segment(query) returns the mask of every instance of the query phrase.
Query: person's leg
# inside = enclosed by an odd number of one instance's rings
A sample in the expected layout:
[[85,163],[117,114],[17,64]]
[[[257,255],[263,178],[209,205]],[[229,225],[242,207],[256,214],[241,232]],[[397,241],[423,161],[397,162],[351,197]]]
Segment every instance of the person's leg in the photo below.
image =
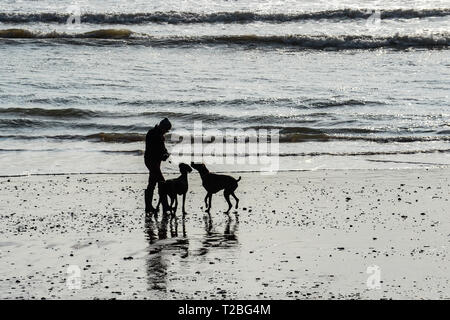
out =
[[145,212],[148,213],[154,212],[155,210],[152,205],[154,191],[157,182],[155,178],[154,180],[154,176],[150,171],[149,175],[149,179],[147,188],[145,191]]
[[145,158],[145,164],[149,172],[148,184],[146,189],[145,192],[145,213],[150,213],[155,211],[155,210],[152,205],[153,196],[155,185],[156,187],[156,182],[152,174],[152,167],[150,162],[148,158]]

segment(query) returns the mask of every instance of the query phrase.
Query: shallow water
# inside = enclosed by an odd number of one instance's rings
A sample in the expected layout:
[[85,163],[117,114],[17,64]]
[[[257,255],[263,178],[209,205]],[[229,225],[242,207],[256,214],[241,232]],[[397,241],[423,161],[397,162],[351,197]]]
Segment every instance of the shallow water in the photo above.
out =
[[[8,1],[0,13],[0,175],[58,172],[145,172],[142,159],[143,141],[146,131],[166,115],[174,124],[175,133],[185,129],[192,136],[195,123],[201,121],[204,129],[217,129],[229,137],[240,133],[225,133],[225,129],[277,129],[280,135],[279,169],[356,168],[376,168],[449,165],[450,116],[449,107],[449,9],[444,1],[366,2],[338,1],[330,2],[288,1],[263,3],[248,0],[228,2],[214,1],[153,2],[135,1],[90,1],[86,3],[58,2],[58,7],[45,2]],[[217,163],[216,170],[248,170],[256,168],[250,164],[230,165]],[[68,25],[64,22],[79,9],[80,24]],[[175,157],[166,170],[177,171]],[[172,149],[174,141],[169,136],[168,141]]]

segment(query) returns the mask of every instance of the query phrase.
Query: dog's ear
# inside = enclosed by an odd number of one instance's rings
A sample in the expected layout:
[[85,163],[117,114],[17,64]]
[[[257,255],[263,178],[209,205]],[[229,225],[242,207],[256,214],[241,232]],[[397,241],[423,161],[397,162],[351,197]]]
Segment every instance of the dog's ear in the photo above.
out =
[[179,168],[181,172],[185,171],[189,173],[192,172],[193,169],[187,164],[183,163],[180,163],[179,166]]

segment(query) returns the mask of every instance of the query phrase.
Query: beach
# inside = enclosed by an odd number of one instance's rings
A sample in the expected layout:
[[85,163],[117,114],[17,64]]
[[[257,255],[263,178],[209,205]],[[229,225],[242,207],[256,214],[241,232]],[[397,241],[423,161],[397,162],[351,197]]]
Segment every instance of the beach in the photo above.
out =
[[[450,5],[443,0],[330,1],[304,0],[262,1],[182,0],[85,0],[35,1],[9,0],[0,9],[0,299],[155,299],[159,300],[314,299],[450,299],[448,246],[450,240],[449,207],[450,149]],[[226,216],[227,205],[221,191],[213,197],[211,215],[205,214],[204,201],[206,193],[197,170],[190,174],[185,216],[145,216],[144,193],[149,179],[144,158],[152,160],[153,179],[159,176],[157,161],[164,159],[161,170],[167,180],[179,175],[181,163],[205,163],[209,171],[242,178],[236,192],[241,206]],[[234,180],[213,180],[228,190],[234,189]]]
[[240,200],[240,208],[228,216],[224,214],[226,203],[221,193],[213,196],[210,219],[202,209],[205,193],[197,173],[190,174],[185,220],[178,211],[176,222],[159,215],[157,221],[145,217],[143,194],[147,178],[146,174],[91,174],[0,177],[0,235],[0,299],[450,299],[448,246],[450,241],[449,208],[450,171],[447,167],[410,170],[328,170],[279,172],[273,175],[262,175],[258,173],[232,173],[234,177],[243,176],[236,193]]

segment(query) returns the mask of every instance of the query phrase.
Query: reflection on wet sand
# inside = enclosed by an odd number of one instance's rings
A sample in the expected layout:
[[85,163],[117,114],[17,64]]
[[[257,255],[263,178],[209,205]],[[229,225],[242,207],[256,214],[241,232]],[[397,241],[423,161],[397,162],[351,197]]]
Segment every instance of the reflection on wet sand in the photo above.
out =
[[229,216],[228,216],[223,233],[214,232],[213,223],[211,215],[204,216],[205,228],[206,233],[202,242],[202,247],[198,250],[198,255],[204,255],[212,248],[228,248],[236,246],[238,243],[237,233],[239,224],[239,221],[236,215],[236,220],[234,220]]
[[[183,220],[182,227],[183,238],[178,238],[178,223],[177,219],[170,218],[168,214],[164,214],[160,221],[152,217],[146,217],[145,227],[147,239],[149,243],[149,258],[147,262],[147,275],[149,287],[150,290],[165,290],[167,286],[167,272],[171,256],[174,250],[182,252],[181,257],[184,258],[188,256],[188,248],[189,242],[186,237],[185,224]],[[168,238],[168,230],[170,230],[170,238]]]
[[[214,224],[210,215],[204,217],[204,228],[205,232],[195,233],[188,239],[186,229],[186,219],[183,217],[180,222],[181,224],[181,233],[179,238],[179,222],[177,218],[171,218],[168,214],[164,214],[159,222],[155,217],[147,217],[145,224],[146,237],[149,244],[149,257],[147,263],[147,279],[150,290],[159,290],[164,291],[167,289],[168,267],[174,265],[174,260],[178,257],[190,266],[197,262],[195,257],[206,255],[212,248],[223,249],[234,247],[238,244],[238,237],[237,237],[239,222],[237,218],[233,219],[229,216],[226,222],[223,233],[214,231]],[[168,231],[170,231],[170,237],[168,237]],[[190,250],[193,254],[190,256]],[[192,261],[186,260],[190,258]]]

